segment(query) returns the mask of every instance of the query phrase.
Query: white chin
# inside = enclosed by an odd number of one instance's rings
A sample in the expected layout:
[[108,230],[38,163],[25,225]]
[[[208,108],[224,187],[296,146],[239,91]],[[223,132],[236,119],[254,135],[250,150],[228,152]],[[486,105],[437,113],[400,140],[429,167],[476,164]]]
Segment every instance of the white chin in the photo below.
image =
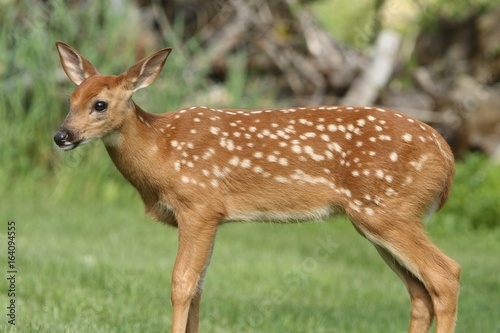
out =
[[63,146],[59,146],[60,149],[67,151],[74,149],[79,146],[83,145],[89,142],[93,141],[93,139],[85,139],[83,140],[71,143],[70,142],[66,142]]
[[65,146],[59,146],[60,149],[67,151],[74,149],[77,145],[78,144],[70,143],[68,144],[63,145]]

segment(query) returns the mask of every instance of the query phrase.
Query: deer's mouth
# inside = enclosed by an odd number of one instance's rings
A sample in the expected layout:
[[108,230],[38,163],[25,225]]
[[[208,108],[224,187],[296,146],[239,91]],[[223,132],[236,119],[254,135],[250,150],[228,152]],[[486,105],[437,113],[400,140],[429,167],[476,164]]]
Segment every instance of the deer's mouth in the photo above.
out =
[[82,140],[78,140],[80,141],[72,142],[67,142],[67,141],[61,144],[58,144],[58,147],[66,151],[68,151],[74,149],[79,146],[82,142]]

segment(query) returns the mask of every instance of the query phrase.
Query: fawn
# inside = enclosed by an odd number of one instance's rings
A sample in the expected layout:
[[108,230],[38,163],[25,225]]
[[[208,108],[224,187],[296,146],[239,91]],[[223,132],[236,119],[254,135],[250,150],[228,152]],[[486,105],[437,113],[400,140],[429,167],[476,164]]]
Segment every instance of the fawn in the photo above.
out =
[[161,114],[148,114],[132,101],[134,91],[151,85],[160,73],[171,49],[163,49],[140,61],[118,76],[101,75],[90,62],[72,47],[62,42],[56,42],[63,69],[69,78],[78,86],[71,96],[69,113],[54,137],[55,143],[64,150],[69,150],[100,137],[117,168],[141,195],[147,214],[155,219],[178,228],[178,251],[173,272],[171,299],[173,307],[172,332],[198,332],[200,299],[218,225],[225,222],[254,220],[267,221],[293,221],[323,218],[339,212],[346,215],[359,233],[371,242],[391,269],[400,277],[406,286],[411,300],[410,332],[428,332],[435,315],[437,332],[454,332],[459,288],[460,266],[440,251],[427,237],[423,227],[422,217],[441,208],[447,199],[455,171],[453,155],[444,139],[431,127],[406,115],[391,110],[373,107],[320,106],[264,110],[218,109],[203,107],[193,107]]

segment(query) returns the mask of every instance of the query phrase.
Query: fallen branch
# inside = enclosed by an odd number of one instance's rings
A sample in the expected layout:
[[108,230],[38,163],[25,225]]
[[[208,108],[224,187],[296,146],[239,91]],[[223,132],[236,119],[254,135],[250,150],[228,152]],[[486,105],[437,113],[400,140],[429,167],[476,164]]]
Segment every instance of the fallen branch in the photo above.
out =
[[391,30],[382,30],[377,39],[375,46],[375,55],[371,63],[362,73],[359,77],[355,79],[346,95],[341,101],[341,105],[372,105],[376,100],[379,94],[379,91],[385,87],[389,81],[395,65],[397,56],[401,43],[401,38],[399,34]]

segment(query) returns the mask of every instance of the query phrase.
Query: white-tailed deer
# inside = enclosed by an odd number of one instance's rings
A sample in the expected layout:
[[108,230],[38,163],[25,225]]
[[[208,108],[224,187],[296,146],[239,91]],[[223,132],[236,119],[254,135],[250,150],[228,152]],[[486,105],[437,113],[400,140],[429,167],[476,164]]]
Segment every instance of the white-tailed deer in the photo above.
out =
[[216,231],[219,224],[232,221],[291,221],[324,218],[336,213],[345,213],[360,234],[372,242],[384,260],[405,283],[411,299],[411,313],[410,332],[428,332],[435,315],[437,333],[453,332],[456,319],[460,269],[459,265],[440,251],[427,237],[421,220],[423,216],[439,209],[447,199],[455,172],[453,156],[446,142],[434,129],[406,115],[390,110],[373,107],[342,107],[329,106],[288,108],[269,110],[218,109],[203,107],[193,107],[161,114],[148,114],[132,101],[134,91],[152,84],[161,71],[171,49],[164,49],[138,62],[120,76],[100,75],[91,63],[68,44],[56,42],[62,66],[70,80],[79,85],[71,97],[69,114],[53,139],[65,151],[100,137],[117,168],[138,191],[144,202],[147,214],[158,220],[178,228],[178,251],[172,278],[173,332],[198,332],[199,310],[203,282],[212,251]]

